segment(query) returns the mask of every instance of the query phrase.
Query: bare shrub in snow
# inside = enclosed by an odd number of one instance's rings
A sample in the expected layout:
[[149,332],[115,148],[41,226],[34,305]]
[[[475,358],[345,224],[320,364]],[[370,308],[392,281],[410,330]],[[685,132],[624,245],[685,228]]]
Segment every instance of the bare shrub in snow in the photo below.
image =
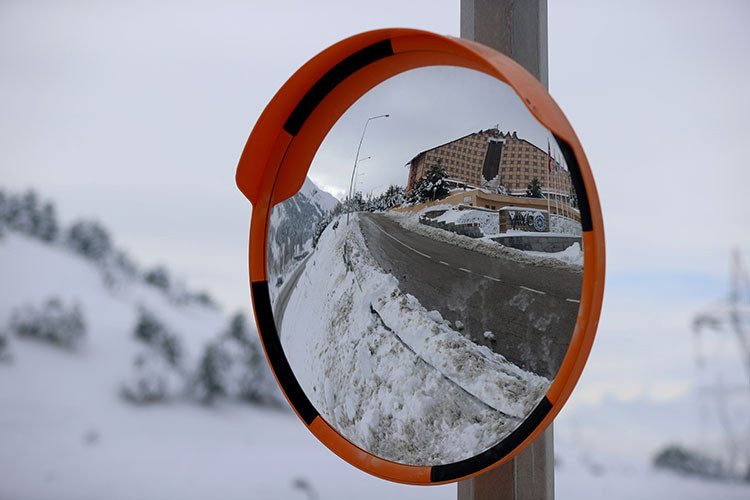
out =
[[707,457],[698,452],[683,447],[678,445],[669,445],[658,452],[653,459],[653,465],[658,468],[667,469],[680,474],[715,479],[730,479],[731,475],[723,466],[721,462]]
[[70,349],[74,349],[80,346],[86,334],[86,325],[80,305],[74,304],[67,306],[58,298],[54,297],[49,299],[40,306],[27,305],[12,312],[9,328],[10,332],[20,336],[30,337],[52,343]]

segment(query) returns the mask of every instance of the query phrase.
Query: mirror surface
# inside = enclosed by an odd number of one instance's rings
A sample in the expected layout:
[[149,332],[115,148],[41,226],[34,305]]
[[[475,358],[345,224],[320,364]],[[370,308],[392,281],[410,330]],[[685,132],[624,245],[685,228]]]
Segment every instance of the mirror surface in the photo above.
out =
[[485,74],[464,68],[438,66],[411,70],[386,80],[361,97],[337,122],[319,148],[302,189],[295,196],[273,207],[270,219],[267,263],[273,315],[287,360],[306,395],[323,418],[352,443],[379,457],[407,465],[440,465],[473,457],[503,440],[525,420],[547,392],[569,347],[581,295],[583,255],[580,218],[568,167],[551,133],[537,122],[509,86]]

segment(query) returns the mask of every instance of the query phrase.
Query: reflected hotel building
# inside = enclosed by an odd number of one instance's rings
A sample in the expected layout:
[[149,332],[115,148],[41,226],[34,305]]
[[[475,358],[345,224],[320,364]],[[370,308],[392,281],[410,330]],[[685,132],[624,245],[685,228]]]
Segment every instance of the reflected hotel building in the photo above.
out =
[[447,180],[453,185],[489,189],[496,193],[498,188],[504,188],[508,195],[524,196],[528,185],[537,177],[544,198],[556,196],[561,200],[568,201],[571,188],[570,174],[553,159],[552,172],[548,177],[548,153],[525,140],[518,137],[516,132],[502,133],[497,127],[470,134],[417,154],[408,164],[410,170],[407,185],[407,191],[412,190],[429,169],[436,164],[443,167],[448,176]]

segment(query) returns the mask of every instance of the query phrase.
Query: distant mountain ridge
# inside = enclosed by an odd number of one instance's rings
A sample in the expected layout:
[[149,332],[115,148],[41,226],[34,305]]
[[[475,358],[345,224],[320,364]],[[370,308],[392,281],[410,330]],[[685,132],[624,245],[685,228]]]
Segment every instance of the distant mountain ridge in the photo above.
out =
[[334,210],[340,203],[334,196],[318,187],[313,181],[306,177],[305,181],[300,191],[302,193],[322,209],[327,212]]
[[331,194],[321,189],[307,177],[300,191],[292,197],[275,206],[272,211],[270,219],[268,239],[268,252],[267,256],[269,279],[273,284],[275,277],[283,276],[295,263],[299,259],[312,249],[312,240],[315,227],[319,220],[340,205],[339,201]]
[[115,394],[136,405],[190,401],[207,404],[219,399],[280,407],[283,400],[265,359],[254,324],[248,323],[244,310],[228,318],[206,295],[190,292],[172,279],[166,268],[160,267],[144,272],[112,244],[109,233],[101,224],[90,221],[78,221],[60,230],[51,202],[40,203],[34,192],[18,196],[0,192],[0,364],[1,369],[7,361],[10,368],[0,378],[0,407],[11,407],[24,398],[26,390],[40,383],[37,393],[48,397],[52,409],[69,397],[43,386],[62,380],[86,397],[115,413],[120,401],[111,397]]
[[0,188],[0,238],[5,231],[20,233],[48,245],[74,253],[93,263],[102,273],[110,285],[134,280],[143,282],[161,291],[174,303],[186,305],[193,303],[215,308],[216,304],[208,292],[188,290],[163,264],[145,270],[124,251],[116,246],[109,230],[101,223],[92,219],[78,219],[64,228],[59,221],[54,203],[41,197],[32,189],[21,194],[9,193]]

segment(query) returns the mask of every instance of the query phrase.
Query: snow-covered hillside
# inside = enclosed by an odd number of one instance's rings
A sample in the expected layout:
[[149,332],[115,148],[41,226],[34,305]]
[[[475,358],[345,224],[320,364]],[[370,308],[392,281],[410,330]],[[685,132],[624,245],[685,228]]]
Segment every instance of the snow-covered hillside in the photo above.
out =
[[[150,308],[181,340],[188,366],[193,366],[203,348],[227,328],[228,318],[215,309],[198,304],[180,305],[158,288],[138,280],[111,282],[94,263],[58,245],[51,245],[6,229],[0,237],[0,329],[5,330],[13,310],[25,304],[38,304],[55,295],[65,303],[79,302],[88,328],[80,347],[71,350],[23,336],[9,335],[7,355],[0,358],[0,499],[123,499],[305,499],[313,495],[322,500],[395,498],[441,500],[456,499],[456,486],[423,487],[400,485],[376,479],[346,464],[317,441],[292,412],[222,399],[211,405],[202,405],[184,396],[141,407],[125,401],[119,393],[123,382],[133,375],[135,357],[144,347],[133,335],[140,305]],[[747,498],[747,486],[698,480],[655,471],[642,462],[629,461],[556,439],[556,499],[576,499]]]
[[317,187],[310,179],[306,178],[301,190],[292,197],[280,203],[273,208],[270,219],[268,241],[268,268],[272,297],[275,297],[278,280],[288,276],[298,263],[312,248],[312,241],[315,228],[319,220],[327,213],[331,211],[340,204],[333,196]]
[[227,318],[214,308],[175,305],[159,290],[136,281],[111,288],[96,265],[61,248],[9,231],[0,240],[0,324],[5,330],[12,311],[23,304],[37,304],[54,295],[66,303],[78,302],[87,321],[87,334],[79,349],[71,350],[37,340],[9,335],[8,356],[0,362],[0,498],[17,499],[217,498],[230,499],[304,498],[305,486],[329,498],[343,498],[369,480],[373,482],[362,498],[378,498],[407,490],[412,498],[435,498],[436,490],[401,487],[369,478],[339,460],[315,440],[289,410],[224,401],[207,407],[184,397],[145,406],[133,405],[120,396],[122,385],[133,374],[135,358],[144,346],[133,337],[138,305],[145,305],[180,337],[187,357],[194,362],[204,347],[227,327]]
[[299,192],[308,198],[325,212],[330,212],[340,203],[333,195],[317,187],[313,182],[313,181],[306,177],[305,181]]

